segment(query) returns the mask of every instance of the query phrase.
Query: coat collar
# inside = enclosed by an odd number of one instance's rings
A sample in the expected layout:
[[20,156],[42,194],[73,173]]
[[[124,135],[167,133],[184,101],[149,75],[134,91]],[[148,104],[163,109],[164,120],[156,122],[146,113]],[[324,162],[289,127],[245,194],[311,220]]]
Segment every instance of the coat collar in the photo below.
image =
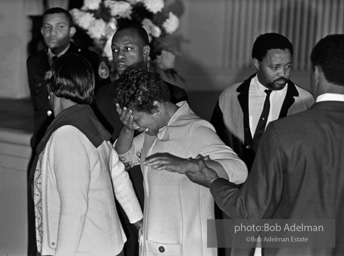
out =
[[[243,111],[244,117],[244,119],[246,118],[247,116],[247,126],[248,124],[248,96],[250,84],[251,79],[257,74],[253,74],[246,80],[240,85],[239,85],[237,89],[238,95],[238,100]],[[286,116],[290,107],[295,101],[295,97],[299,97],[299,93],[294,83],[290,80],[289,81],[287,85],[288,86],[286,95],[283,103],[281,109],[280,113],[279,118],[284,117]],[[245,120],[244,121],[244,125],[245,124]],[[245,125],[243,126],[246,127]]]
[[[249,111],[248,103],[249,95],[249,91],[251,79],[255,76],[256,76],[256,73],[252,75],[246,80],[241,84],[238,87],[236,91],[238,92],[238,100],[240,105],[243,112],[243,118],[245,133],[244,131],[245,142],[249,144],[252,139],[252,136],[249,127],[249,116],[248,109]],[[295,101],[295,97],[299,97],[299,93],[294,83],[290,80],[289,81],[287,85],[287,92],[283,103],[281,109],[279,117],[280,118],[287,116],[288,110],[290,107]]]

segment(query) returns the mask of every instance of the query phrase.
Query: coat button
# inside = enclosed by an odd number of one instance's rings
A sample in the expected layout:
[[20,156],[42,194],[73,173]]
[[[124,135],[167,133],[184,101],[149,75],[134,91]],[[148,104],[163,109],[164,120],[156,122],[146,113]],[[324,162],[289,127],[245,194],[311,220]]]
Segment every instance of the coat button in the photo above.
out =
[[165,248],[163,246],[159,246],[158,250],[159,250],[160,253],[164,253],[165,252]]
[[249,149],[250,149],[251,146],[250,145],[246,145],[246,148]]

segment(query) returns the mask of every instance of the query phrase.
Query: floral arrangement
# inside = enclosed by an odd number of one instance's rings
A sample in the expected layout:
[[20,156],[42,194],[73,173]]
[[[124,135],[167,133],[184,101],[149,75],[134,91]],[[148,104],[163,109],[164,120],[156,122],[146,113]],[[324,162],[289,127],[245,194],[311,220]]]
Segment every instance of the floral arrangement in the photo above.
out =
[[161,70],[166,74],[175,78],[176,76],[180,78],[174,68],[175,58],[177,52],[173,33],[179,28],[179,20],[177,16],[171,12],[167,13],[163,10],[165,5],[164,0],[125,0],[121,1],[115,0],[84,0],[83,6],[79,9],[73,9],[70,11],[77,27],[85,31],[92,40],[95,48],[102,56],[107,58],[110,64],[112,59],[111,42],[112,37],[115,32],[118,25],[123,21],[130,20],[142,25],[146,30],[149,37],[151,50],[150,57],[150,67],[156,71]]

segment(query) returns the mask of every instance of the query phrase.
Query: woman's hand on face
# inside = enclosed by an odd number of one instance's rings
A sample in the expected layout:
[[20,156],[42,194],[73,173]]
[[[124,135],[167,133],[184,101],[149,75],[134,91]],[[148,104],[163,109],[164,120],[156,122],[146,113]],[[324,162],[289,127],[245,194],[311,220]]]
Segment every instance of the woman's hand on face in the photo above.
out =
[[139,127],[136,127],[133,121],[132,111],[126,108],[127,107],[121,108],[116,102],[116,110],[119,115],[121,121],[126,128],[126,129],[133,130],[137,129]]

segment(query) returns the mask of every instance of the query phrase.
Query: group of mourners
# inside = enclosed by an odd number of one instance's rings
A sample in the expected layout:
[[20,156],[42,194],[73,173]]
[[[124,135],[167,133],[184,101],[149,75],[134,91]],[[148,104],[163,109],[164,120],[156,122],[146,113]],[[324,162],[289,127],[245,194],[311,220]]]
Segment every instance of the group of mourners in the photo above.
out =
[[[29,57],[27,64],[30,90],[35,113],[35,130],[31,143],[34,153],[29,181],[32,195],[33,236],[34,249],[41,255],[67,256],[72,255],[162,255],[207,256],[218,255],[218,249],[207,247],[207,219],[214,219],[214,198],[218,207],[232,219],[336,219],[336,239],[334,248],[264,248],[265,255],[344,255],[344,245],[339,241],[344,231],[344,206],[341,192],[344,188],[344,153],[344,77],[344,35],[329,35],[320,40],[312,51],[311,94],[290,80],[293,52],[293,46],[285,36],[277,33],[261,34],[253,44],[252,58],[256,73],[246,80],[228,87],[220,95],[210,122],[198,117],[190,107],[186,90],[163,80],[159,74],[149,70],[150,45],[148,35],[142,26],[129,22],[119,26],[112,39],[114,73],[111,80],[94,53],[76,46],[71,40],[76,31],[69,12],[60,8],[51,8],[44,13],[41,32],[47,48]],[[237,248],[233,243],[230,255],[252,255],[254,248]]]

